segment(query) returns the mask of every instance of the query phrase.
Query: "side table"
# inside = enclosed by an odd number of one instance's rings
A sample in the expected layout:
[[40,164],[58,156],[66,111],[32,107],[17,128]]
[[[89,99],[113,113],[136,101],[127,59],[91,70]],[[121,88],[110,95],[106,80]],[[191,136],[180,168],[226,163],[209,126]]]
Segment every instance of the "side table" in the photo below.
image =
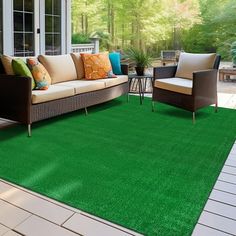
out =
[[144,98],[144,93],[148,91],[146,91],[147,81],[150,80],[151,80],[151,84],[153,88],[153,75],[150,74],[146,74],[142,76],[138,76],[137,74],[130,74],[128,75],[129,81],[129,93],[135,93],[137,92],[132,92],[131,89],[131,84],[133,80],[138,80],[138,86],[139,90],[138,91],[140,99],[140,104],[142,105]]
[[226,75],[227,78],[227,76],[230,77],[230,75],[236,75],[236,68],[221,68],[223,69],[219,69],[219,81],[224,81]]

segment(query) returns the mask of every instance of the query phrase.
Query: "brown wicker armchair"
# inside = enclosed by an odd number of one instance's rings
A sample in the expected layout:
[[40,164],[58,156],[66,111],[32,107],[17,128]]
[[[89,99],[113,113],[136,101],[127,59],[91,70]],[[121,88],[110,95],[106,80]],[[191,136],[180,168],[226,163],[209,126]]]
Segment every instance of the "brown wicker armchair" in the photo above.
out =
[[[211,54],[197,54],[181,53],[180,60],[178,66],[172,66],[158,67],[154,68],[154,80],[153,84],[152,107],[152,111],[154,111],[154,106],[155,102],[159,102],[164,103],[184,109],[192,112],[193,124],[195,121],[195,112],[199,109],[210,105],[215,104],[215,111],[217,111],[217,74],[221,57],[219,55]],[[197,65],[198,61],[200,61],[200,65]]]

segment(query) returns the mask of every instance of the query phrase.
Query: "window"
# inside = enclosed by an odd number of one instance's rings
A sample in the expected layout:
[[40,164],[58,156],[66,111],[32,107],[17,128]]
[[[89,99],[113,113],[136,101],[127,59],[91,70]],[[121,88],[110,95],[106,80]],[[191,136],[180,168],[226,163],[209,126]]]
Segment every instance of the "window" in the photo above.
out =
[[14,51],[14,55],[17,56],[33,56],[35,55],[34,42],[34,0],[14,0]]
[[0,54],[4,53],[3,52],[3,23],[2,25],[3,21],[3,17],[2,19],[3,14],[2,7],[2,0],[0,0]]
[[61,54],[61,0],[45,0],[45,43],[46,41],[45,50],[45,54],[50,55],[57,55]]

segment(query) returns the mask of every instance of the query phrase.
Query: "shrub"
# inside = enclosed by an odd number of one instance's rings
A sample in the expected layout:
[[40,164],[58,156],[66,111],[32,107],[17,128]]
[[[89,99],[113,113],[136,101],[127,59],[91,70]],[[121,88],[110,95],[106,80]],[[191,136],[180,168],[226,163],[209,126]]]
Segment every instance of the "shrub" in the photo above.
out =
[[90,40],[88,35],[86,34],[80,33],[76,33],[72,35],[72,44],[83,44],[90,43]]

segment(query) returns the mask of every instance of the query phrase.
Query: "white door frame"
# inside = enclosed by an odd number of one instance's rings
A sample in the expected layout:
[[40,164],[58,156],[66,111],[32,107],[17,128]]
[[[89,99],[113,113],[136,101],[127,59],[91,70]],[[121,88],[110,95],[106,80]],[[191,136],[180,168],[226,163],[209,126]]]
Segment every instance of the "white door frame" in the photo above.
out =
[[40,55],[41,53],[41,37],[40,39],[41,34],[38,32],[38,28],[40,31],[40,11],[41,7],[40,5],[41,1],[39,0],[34,0],[34,38],[35,46],[34,44],[35,50],[35,56]]

